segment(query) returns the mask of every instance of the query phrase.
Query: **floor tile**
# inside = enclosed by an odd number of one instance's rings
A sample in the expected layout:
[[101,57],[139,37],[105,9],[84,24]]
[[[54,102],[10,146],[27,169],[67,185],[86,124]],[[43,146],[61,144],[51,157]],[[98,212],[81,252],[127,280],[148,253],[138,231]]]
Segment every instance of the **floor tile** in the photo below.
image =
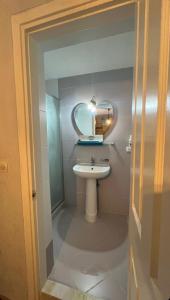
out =
[[95,297],[102,297],[102,299],[113,300],[126,300],[127,288],[127,271],[128,267],[127,258],[128,249],[127,236],[127,218],[124,216],[104,214],[99,216],[96,223],[92,224],[86,222],[83,214],[79,211],[70,208],[66,208],[57,215],[53,222],[54,250],[56,260],[52,271],[49,277],[49,279],[79,290]]

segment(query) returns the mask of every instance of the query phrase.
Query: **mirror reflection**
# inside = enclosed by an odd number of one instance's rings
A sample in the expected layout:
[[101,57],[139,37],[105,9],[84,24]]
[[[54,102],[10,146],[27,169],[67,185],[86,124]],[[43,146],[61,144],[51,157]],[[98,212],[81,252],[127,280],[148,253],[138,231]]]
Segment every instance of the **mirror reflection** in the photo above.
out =
[[98,104],[96,102],[94,96],[91,101],[87,104],[88,103],[80,103],[74,108],[72,116],[74,128],[75,128],[78,134],[89,136],[100,135],[106,136],[113,128],[114,124],[115,124],[116,116],[115,110],[112,105],[109,101],[105,101]]

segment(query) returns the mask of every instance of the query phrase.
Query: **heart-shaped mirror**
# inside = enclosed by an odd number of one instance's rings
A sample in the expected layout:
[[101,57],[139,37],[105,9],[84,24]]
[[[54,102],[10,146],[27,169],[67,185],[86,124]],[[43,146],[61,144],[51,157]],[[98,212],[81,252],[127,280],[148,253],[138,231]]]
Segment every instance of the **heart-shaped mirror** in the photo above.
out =
[[89,104],[85,103],[80,103],[74,107],[72,114],[72,119],[73,125],[78,135],[92,136],[97,135],[103,135],[103,137],[106,137],[112,130],[116,123],[116,110],[113,106],[112,104],[107,101],[102,102],[98,104],[97,105],[93,97]]

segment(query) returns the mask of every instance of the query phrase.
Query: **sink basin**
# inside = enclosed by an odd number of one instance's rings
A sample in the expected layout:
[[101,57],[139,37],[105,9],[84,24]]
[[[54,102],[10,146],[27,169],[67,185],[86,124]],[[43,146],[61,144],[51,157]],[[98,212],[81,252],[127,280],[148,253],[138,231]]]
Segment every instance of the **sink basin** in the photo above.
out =
[[110,166],[94,165],[86,165],[76,164],[73,168],[73,172],[80,177],[85,178],[91,178],[98,179],[106,177],[108,175],[110,170]]
[[85,216],[87,221],[93,223],[96,221],[97,215],[97,188],[96,181],[97,179],[101,179],[105,177],[109,174],[110,170],[110,166],[101,165],[97,165],[77,164],[73,167],[73,170],[74,174],[82,178],[86,178],[86,195],[85,212]]

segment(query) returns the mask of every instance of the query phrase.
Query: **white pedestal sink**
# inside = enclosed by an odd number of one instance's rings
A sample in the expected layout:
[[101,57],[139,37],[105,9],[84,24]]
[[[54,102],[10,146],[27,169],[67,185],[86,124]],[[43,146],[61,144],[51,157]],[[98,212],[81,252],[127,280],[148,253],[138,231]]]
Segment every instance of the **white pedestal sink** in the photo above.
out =
[[86,196],[85,213],[86,219],[87,221],[92,223],[96,221],[97,215],[97,196],[96,183],[96,179],[100,179],[105,177],[109,174],[110,170],[110,166],[100,165],[94,165],[76,164],[73,168],[73,172],[78,176],[86,179]]

